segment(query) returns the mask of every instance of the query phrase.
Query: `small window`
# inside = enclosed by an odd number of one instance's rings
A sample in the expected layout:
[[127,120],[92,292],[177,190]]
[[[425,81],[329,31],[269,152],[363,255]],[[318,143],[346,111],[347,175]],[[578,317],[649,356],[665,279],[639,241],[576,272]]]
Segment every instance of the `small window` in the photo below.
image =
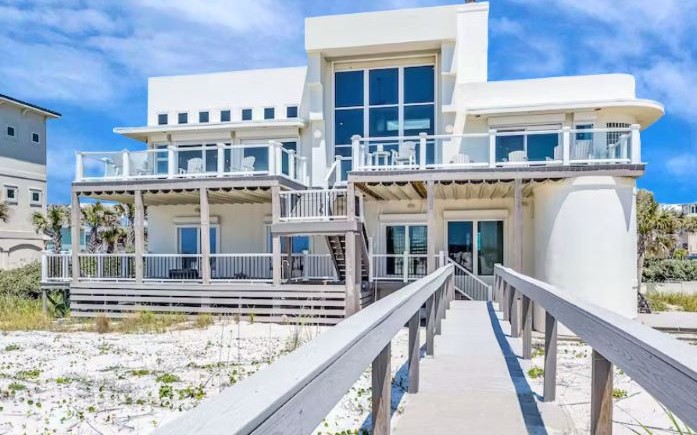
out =
[[576,139],[577,141],[584,140],[592,140],[593,136],[591,132],[582,132],[579,130],[589,130],[593,129],[593,124],[577,124],[576,127],[577,132],[576,133]]
[[207,111],[202,111],[200,112],[199,113],[199,123],[208,123],[209,121],[209,112]]
[[5,202],[13,204],[17,204],[18,201],[17,188],[16,186],[5,186]]
[[230,122],[231,120],[231,111],[229,110],[222,110],[220,113],[220,121],[223,122]]
[[37,143],[41,142],[40,141],[40,137],[38,133],[32,133],[32,142]]
[[187,124],[188,122],[188,113],[184,112],[182,113],[178,113],[178,124]]
[[243,122],[244,121],[247,121],[252,120],[252,109],[242,109],[242,113],[241,113]]
[[167,125],[168,123],[168,114],[158,114],[158,125]]
[[274,119],[275,117],[275,108],[271,107],[269,108],[264,108],[264,119],[268,120],[269,119]]
[[7,126],[6,132],[7,136],[15,137],[15,128],[11,126]]
[[37,189],[30,189],[30,201],[31,205],[42,205],[42,191]]
[[289,118],[297,118],[298,116],[298,106],[288,106],[286,109],[286,117]]

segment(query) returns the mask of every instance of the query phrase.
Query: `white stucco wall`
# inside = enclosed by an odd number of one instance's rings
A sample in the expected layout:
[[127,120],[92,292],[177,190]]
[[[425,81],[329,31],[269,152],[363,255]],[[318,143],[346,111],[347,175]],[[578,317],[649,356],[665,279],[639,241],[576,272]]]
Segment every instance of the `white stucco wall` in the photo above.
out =
[[[635,179],[604,176],[584,176],[566,180],[562,182],[537,186],[534,191],[535,277],[543,281],[551,283],[580,297],[630,318],[636,316],[636,249],[637,243],[636,228]],[[542,320],[541,312],[536,311],[536,327],[540,326],[537,320]]]

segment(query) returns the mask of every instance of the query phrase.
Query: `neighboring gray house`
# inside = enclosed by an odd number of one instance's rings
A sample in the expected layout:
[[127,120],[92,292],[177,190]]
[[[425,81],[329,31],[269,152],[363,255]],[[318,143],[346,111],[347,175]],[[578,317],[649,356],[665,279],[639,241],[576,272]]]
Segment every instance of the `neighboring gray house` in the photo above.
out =
[[43,236],[35,231],[32,225],[31,216],[35,211],[46,211],[46,120],[61,117],[59,113],[4,95],[0,94],[0,188],[0,199],[9,205],[9,215],[6,222],[0,222],[0,269],[16,267],[40,259],[40,253],[44,246]]

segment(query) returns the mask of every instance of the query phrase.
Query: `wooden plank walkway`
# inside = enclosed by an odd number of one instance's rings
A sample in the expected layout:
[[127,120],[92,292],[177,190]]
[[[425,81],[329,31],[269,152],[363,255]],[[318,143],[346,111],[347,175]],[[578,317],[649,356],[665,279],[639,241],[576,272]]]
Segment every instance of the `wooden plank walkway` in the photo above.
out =
[[465,301],[453,301],[442,324],[442,334],[436,337],[434,357],[427,357],[421,360],[419,393],[406,397],[404,413],[394,419],[393,433],[401,435],[422,434],[517,434],[521,433],[538,434],[573,433],[571,422],[555,403],[544,403],[530,388],[520,364],[520,339],[510,339],[508,323],[500,321],[500,315],[487,302]]

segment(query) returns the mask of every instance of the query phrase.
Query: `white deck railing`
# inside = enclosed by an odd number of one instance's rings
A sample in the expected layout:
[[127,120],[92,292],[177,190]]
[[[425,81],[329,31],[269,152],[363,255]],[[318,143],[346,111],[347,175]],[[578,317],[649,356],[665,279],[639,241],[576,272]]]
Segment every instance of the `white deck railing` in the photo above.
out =
[[297,254],[292,254],[291,271],[290,279],[297,281],[322,280],[333,281],[338,279],[335,267],[330,254],[295,253]]
[[41,281],[46,283],[53,282],[66,282],[71,280],[72,276],[72,257],[70,253],[61,253],[43,252],[41,260]]
[[222,254],[211,254],[211,279],[215,281],[233,281],[256,282],[272,282],[273,275],[272,254],[262,253],[249,254],[251,253],[229,254],[226,253]]
[[448,262],[454,266],[454,288],[467,298],[471,300],[488,301],[492,300],[492,286],[488,284],[475,275],[460,264],[456,262],[452,259],[448,257]]
[[271,141],[266,143],[231,145],[222,144],[202,146],[175,146],[137,151],[99,152],[79,152],[76,157],[76,168],[75,181],[127,180],[132,179],[171,179],[239,176],[270,175],[284,176],[303,183],[307,182],[307,162],[305,157],[298,157],[294,151],[283,148],[281,142]]
[[301,221],[312,221],[347,220],[347,189],[313,189],[311,190],[293,190],[280,192],[280,197],[281,213],[279,219],[282,222]]
[[370,258],[372,263],[370,267],[371,275],[373,281],[387,280],[385,281],[400,281],[405,282],[414,281],[427,275],[427,262],[428,256],[424,254],[410,254],[406,252],[402,254],[372,254]]
[[78,256],[79,263],[80,279],[95,281],[129,281],[135,279],[135,255],[131,254],[117,253],[113,254],[109,253],[80,253]]
[[571,129],[567,127],[551,130],[499,131],[493,130],[483,133],[389,137],[365,138],[354,136],[352,146],[352,171],[363,171],[405,169],[465,169],[540,166],[560,166],[602,164],[641,164],[640,125],[632,125],[628,128]]

